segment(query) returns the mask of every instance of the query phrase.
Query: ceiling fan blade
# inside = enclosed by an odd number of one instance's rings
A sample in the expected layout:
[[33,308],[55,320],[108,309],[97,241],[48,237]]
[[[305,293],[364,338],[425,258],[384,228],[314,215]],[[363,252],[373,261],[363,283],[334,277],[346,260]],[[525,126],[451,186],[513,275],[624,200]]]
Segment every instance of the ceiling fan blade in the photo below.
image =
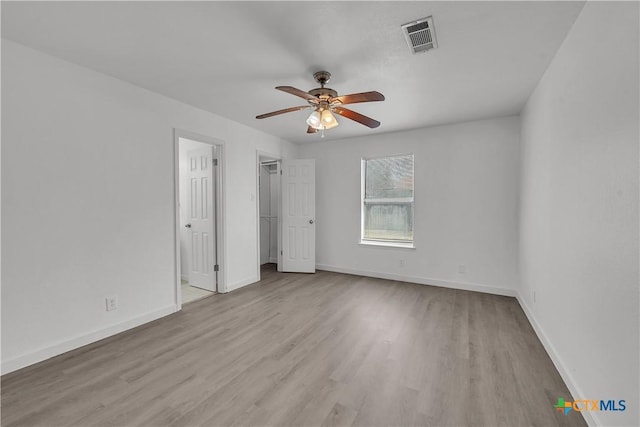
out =
[[336,106],[331,110],[335,113],[360,123],[371,128],[376,128],[380,126],[380,122],[356,112],[342,107]]
[[300,97],[309,101],[318,101],[318,98],[306,92],[296,88],[289,86],[279,86],[275,88],[275,89],[283,91],[296,96]]
[[336,100],[343,104],[349,104],[366,102],[379,101],[384,101],[385,99],[384,95],[376,91],[370,91],[372,92],[367,92],[352,94],[345,95],[332,98],[332,102]]
[[310,104],[305,106],[302,106],[292,107],[260,115],[256,116],[256,119],[262,119],[290,112],[298,111],[301,110],[311,108]]
[[320,130],[314,128],[310,126],[309,126],[307,130],[307,133],[310,134],[316,133]]

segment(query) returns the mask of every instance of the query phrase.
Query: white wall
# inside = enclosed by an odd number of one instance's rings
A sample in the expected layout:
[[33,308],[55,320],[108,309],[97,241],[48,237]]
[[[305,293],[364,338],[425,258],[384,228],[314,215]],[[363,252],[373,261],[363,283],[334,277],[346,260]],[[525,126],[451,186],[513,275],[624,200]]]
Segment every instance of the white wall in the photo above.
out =
[[[316,190],[317,258],[318,268],[392,278],[414,282],[482,290],[504,294],[514,295],[517,278],[517,214],[519,179],[519,117],[507,117],[396,133],[380,134],[331,142],[317,142],[300,147],[299,157],[316,159]],[[359,245],[360,223],[361,158],[403,154],[415,153],[415,202],[414,235],[416,250]],[[459,273],[459,265],[466,266],[466,273]]]
[[638,425],[639,332],[638,297],[639,278],[638,271],[638,142],[638,3],[587,2],[583,10],[522,113],[522,133],[521,248],[521,300],[576,399],[626,399],[627,412],[586,412],[588,420],[603,425]]
[[[257,280],[255,255],[256,251],[256,149],[290,157],[295,148],[290,143],[110,77],[30,49],[10,41],[2,40],[2,311],[2,372],[7,372],[175,311],[174,220],[174,152],[173,129],[178,128],[225,141],[225,163],[223,180],[226,190],[225,220],[227,289],[231,290]],[[119,310],[105,312],[105,296],[119,295]]]

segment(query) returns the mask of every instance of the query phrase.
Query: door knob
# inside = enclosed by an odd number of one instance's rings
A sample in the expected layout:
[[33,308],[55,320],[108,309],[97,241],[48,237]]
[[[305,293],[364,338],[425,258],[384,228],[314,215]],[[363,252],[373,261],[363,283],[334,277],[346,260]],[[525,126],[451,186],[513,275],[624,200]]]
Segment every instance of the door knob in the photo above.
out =
[[185,224],[186,229],[187,228],[191,228],[193,226],[190,224]]
[[309,221],[309,224],[313,224],[314,222],[313,218],[312,220],[311,218]]

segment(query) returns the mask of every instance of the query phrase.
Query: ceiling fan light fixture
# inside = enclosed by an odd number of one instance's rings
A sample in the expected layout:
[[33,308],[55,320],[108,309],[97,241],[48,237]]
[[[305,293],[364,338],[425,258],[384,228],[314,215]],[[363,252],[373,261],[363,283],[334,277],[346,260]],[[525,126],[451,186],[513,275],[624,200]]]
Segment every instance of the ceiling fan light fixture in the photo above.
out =
[[385,97],[381,93],[373,91],[338,96],[337,91],[324,86],[329,80],[331,74],[326,71],[320,71],[314,74],[315,80],[322,86],[306,92],[291,86],[277,86],[276,89],[307,100],[307,105],[287,108],[256,116],[256,119],[262,119],[282,114],[311,108],[313,110],[306,120],[308,126],[307,134],[313,134],[319,131],[323,137],[323,131],[339,126],[334,113],[373,129],[380,126],[380,122],[349,109],[343,107],[344,105],[376,101],[384,101]]
[[321,116],[321,124],[324,129],[330,129],[335,127],[339,125],[339,124],[334,115],[333,115],[329,109],[326,109],[322,111]]
[[314,110],[305,122],[311,127],[319,130],[324,128],[322,123],[322,119],[320,111]]

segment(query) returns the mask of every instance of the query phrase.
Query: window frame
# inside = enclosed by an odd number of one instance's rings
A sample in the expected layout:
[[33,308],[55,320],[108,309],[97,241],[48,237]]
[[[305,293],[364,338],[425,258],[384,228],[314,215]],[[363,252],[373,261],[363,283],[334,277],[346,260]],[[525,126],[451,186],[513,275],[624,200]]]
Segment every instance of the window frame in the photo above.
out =
[[[412,151],[411,153],[389,155],[373,157],[361,157],[361,187],[360,210],[360,237],[359,244],[363,245],[415,249],[415,159],[415,155]],[[413,190],[413,197],[389,198],[384,198],[366,199],[366,167],[367,161],[381,159],[399,157],[404,157],[411,156],[413,160],[412,164]],[[406,240],[380,239],[365,238],[365,207],[367,202],[372,203],[386,202],[390,204],[396,203],[401,204],[410,203],[410,210],[412,218],[412,240]]]

